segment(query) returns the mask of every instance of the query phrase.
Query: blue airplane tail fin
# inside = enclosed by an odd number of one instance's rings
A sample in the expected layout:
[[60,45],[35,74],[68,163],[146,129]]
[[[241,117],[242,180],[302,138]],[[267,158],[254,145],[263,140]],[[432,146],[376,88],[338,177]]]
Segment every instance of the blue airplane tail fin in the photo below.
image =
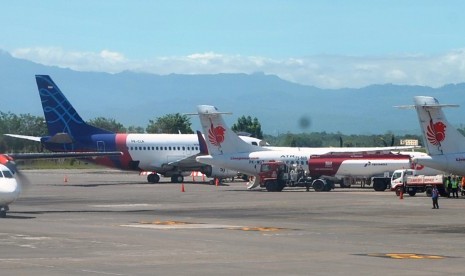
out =
[[41,100],[45,118],[50,136],[65,133],[72,137],[79,136],[86,136],[94,134],[110,134],[112,132],[92,126],[86,123],[80,116],[58,87],[48,75],[36,75],[36,80]]

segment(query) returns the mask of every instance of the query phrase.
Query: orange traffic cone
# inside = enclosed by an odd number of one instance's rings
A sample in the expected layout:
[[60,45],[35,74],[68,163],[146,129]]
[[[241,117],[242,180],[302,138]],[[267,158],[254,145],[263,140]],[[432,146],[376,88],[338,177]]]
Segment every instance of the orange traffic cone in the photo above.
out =
[[69,181],[68,180],[67,175],[64,176],[64,181],[65,183]]
[[403,188],[400,192],[400,194],[399,198],[402,199],[403,199]]
[[181,192],[185,192],[184,184],[182,182],[181,188]]
[[215,186],[219,186],[219,179],[217,178],[215,178]]

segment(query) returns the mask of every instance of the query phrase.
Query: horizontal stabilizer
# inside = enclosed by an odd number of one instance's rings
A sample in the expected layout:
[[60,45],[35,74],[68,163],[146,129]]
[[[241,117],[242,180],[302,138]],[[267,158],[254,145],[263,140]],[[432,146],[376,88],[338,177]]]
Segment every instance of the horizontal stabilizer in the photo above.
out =
[[10,134],[5,134],[3,135],[15,138],[29,140],[37,142],[41,142],[41,137],[31,136],[22,135]]

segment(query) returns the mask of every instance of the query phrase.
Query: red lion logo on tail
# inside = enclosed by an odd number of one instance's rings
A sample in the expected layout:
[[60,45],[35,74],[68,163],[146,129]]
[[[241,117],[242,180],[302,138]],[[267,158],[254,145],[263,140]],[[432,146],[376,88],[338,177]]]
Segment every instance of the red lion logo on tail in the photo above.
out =
[[211,126],[208,132],[208,138],[210,143],[216,146],[220,146],[221,143],[224,142],[225,136],[224,138],[225,130],[226,130],[224,127],[220,126],[214,127],[212,123]]
[[446,136],[445,132],[446,130],[446,126],[444,123],[440,122],[434,123],[431,121],[427,128],[427,134],[426,132],[427,139],[431,144],[435,145],[439,145],[440,142],[444,141],[444,140]]

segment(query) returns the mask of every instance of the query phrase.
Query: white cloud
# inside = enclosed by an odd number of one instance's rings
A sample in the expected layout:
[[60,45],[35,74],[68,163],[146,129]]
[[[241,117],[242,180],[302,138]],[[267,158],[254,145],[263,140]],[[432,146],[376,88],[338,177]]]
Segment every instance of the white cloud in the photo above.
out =
[[69,68],[81,71],[99,71],[113,73],[129,70],[158,74],[168,74],[172,73],[185,74],[247,73],[262,72],[269,74],[274,74],[284,79],[303,84],[324,88],[361,87],[373,84],[393,83],[399,84],[422,85],[436,87],[451,83],[465,82],[465,49],[460,49],[437,55],[405,55],[376,57],[368,56],[353,57],[349,56],[325,56],[291,57],[283,59],[275,59],[257,56],[225,55],[213,52],[197,53],[185,56],[178,56],[160,57],[143,60],[133,60],[126,58],[123,54],[105,49],[99,53],[87,52],[68,51],[55,47],[47,48],[28,48],[18,49],[12,52],[13,57],[26,59],[43,64]]

